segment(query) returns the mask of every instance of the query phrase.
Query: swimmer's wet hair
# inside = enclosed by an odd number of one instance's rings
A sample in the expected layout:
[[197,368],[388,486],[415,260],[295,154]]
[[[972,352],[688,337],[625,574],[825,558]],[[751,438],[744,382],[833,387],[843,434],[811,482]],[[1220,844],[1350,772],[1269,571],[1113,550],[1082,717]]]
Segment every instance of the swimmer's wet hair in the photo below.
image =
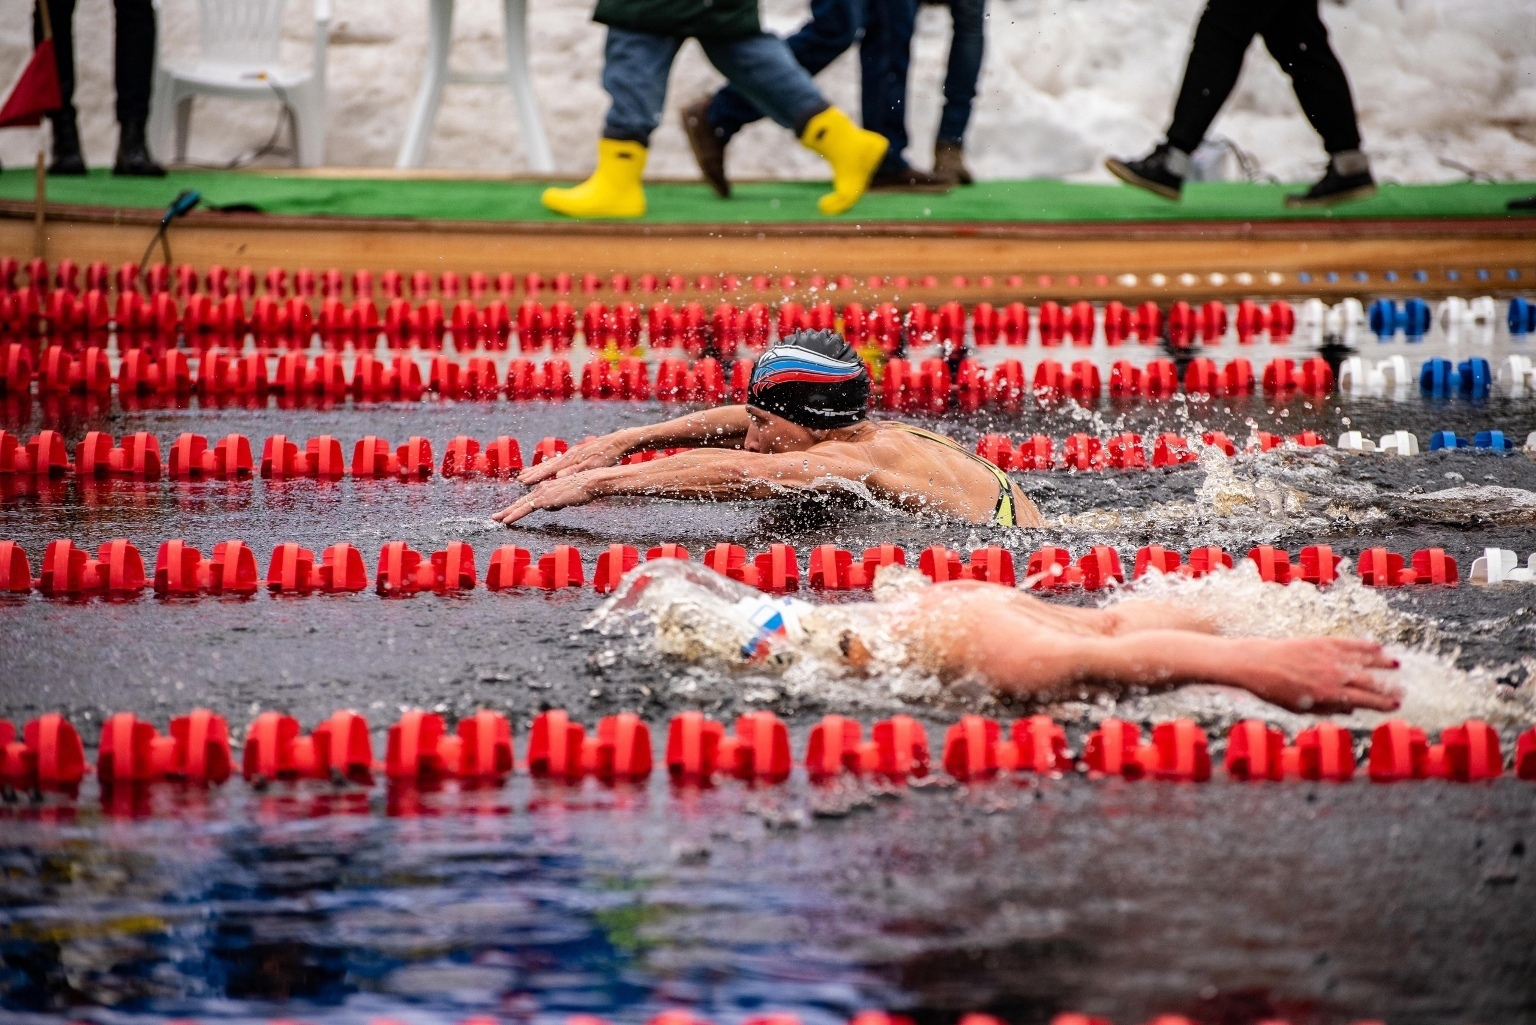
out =
[[835,331],[804,330],[792,333],[764,352],[754,364],[747,400],[752,405],[809,429],[828,429],[850,426],[866,419],[870,385],[868,370],[863,361]]

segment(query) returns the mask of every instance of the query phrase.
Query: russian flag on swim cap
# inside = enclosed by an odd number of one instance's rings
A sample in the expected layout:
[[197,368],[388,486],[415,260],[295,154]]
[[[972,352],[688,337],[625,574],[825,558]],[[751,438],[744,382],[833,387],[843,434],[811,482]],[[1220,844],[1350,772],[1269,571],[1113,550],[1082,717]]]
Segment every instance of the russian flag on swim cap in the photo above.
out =
[[862,360],[835,331],[806,331],[792,333],[759,357],[754,366],[748,391],[748,401],[755,407],[811,429],[828,429],[853,425],[866,417],[870,378]]
[[793,344],[786,344],[769,349],[754,364],[749,391],[753,397],[778,385],[793,382],[829,386],[854,380],[866,371],[863,362],[856,357],[851,363]]

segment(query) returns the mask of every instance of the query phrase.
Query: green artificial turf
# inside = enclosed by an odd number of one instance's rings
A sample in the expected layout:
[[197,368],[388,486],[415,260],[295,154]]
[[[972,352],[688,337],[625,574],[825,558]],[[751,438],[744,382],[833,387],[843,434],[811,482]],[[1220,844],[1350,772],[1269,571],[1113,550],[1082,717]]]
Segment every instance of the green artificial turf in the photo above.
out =
[[[1191,184],[1178,204],[1124,185],[1073,184],[1052,180],[1008,180],[957,188],[944,195],[873,193],[840,220],[848,222],[1014,222],[1241,220],[1298,217],[1306,218],[1505,217],[1508,199],[1536,193],[1536,183],[1384,185],[1376,197],[1323,212],[1288,210],[1282,198],[1300,186],[1240,183]],[[251,207],[274,214],[496,221],[548,221],[562,219],[540,206],[541,184],[517,181],[357,179],[321,178],[250,172],[175,172],[162,179],[117,178],[100,169],[83,178],[49,178],[48,195],[51,202],[116,207],[165,207],[183,188],[200,190],[206,207]],[[656,183],[646,187],[650,208],[646,221],[656,223],[758,223],[820,221],[814,201],[828,186],[813,182],[740,183],[732,200],[720,200],[702,183]],[[34,189],[30,168],[0,171],[0,199],[30,201]]]

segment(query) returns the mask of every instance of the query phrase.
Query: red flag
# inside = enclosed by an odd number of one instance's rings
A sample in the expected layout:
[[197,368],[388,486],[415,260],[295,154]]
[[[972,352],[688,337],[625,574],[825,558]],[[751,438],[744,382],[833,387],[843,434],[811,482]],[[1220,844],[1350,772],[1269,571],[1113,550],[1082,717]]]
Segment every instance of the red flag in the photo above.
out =
[[37,46],[31,59],[0,109],[0,128],[16,126],[39,126],[43,115],[62,106],[52,38],[44,40]]

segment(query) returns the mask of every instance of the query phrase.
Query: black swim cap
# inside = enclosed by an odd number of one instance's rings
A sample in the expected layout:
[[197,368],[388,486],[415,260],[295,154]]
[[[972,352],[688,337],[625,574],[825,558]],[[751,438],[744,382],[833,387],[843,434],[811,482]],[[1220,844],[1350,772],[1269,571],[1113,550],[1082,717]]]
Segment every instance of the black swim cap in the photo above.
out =
[[866,419],[870,382],[866,365],[837,332],[807,330],[794,332],[763,353],[754,364],[748,394],[748,403],[809,429],[826,429],[850,426]]

